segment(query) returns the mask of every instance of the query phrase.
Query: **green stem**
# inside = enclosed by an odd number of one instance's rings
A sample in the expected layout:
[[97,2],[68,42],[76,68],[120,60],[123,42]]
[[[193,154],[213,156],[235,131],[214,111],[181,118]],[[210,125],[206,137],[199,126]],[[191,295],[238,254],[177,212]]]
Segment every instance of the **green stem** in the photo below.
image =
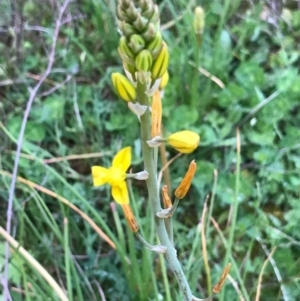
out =
[[[165,227],[164,220],[157,217],[155,213],[162,209],[160,203],[157,179],[153,155],[153,150],[148,146],[147,141],[151,139],[150,132],[151,119],[149,109],[147,109],[145,113],[141,116],[141,134],[143,158],[145,167],[149,174],[149,176],[146,182],[150,201],[152,209],[152,213],[155,223],[156,232],[162,245],[166,246],[167,248],[165,255],[166,260],[170,268],[176,277],[185,301],[192,301],[193,297],[192,293],[177,257],[176,252],[169,238]],[[149,100],[145,93],[146,87],[144,84],[138,83],[137,88],[137,93],[138,99],[141,105],[149,105]]]

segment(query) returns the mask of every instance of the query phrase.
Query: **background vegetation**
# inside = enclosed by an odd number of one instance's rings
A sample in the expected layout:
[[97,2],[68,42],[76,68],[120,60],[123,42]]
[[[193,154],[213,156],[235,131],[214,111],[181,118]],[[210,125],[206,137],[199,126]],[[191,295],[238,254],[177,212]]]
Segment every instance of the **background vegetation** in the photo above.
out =
[[[238,200],[239,206],[232,251],[229,255],[233,264],[231,275],[242,293],[240,297],[229,280],[218,300],[256,300],[257,289],[261,293],[260,300],[300,300],[300,204],[299,200],[300,176],[300,108],[299,104],[300,86],[299,63],[300,12],[295,1],[212,1],[164,0],[159,2],[163,35],[169,46],[171,57],[169,71],[171,80],[165,91],[163,116],[165,133],[190,128],[201,135],[201,145],[196,152],[188,156],[180,156],[170,167],[172,189],[176,188],[191,159],[196,159],[198,166],[198,172],[188,197],[180,203],[175,222],[175,240],[178,253],[195,295],[208,296],[200,235],[202,210],[205,198],[209,194],[208,205],[215,223],[207,222],[206,233],[209,266],[212,274],[212,283],[216,283],[223,269],[234,198]],[[18,181],[13,206],[12,233],[25,249],[39,261],[68,293],[70,300],[181,300],[178,294],[176,281],[164,267],[163,258],[144,250],[127,230],[121,213],[110,206],[111,198],[109,188],[93,189],[89,168],[95,164],[108,166],[111,158],[121,146],[132,145],[134,152],[133,169],[140,170],[141,164],[138,121],[111,89],[110,73],[121,70],[117,49],[119,36],[116,28],[114,1],[94,0],[76,0],[69,3],[60,30],[53,69],[37,93],[27,124],[18,173],[22,177],[50,190],[65,198],[91,217],[117,245],[116,251],[98,235],[82,217],[52,196]],[[0,147],[1,154],[0,209],[0,225],[5,227],[8,194],[11,179],[5,172],[12,173],[15,158],[16,142],[30,92],[46,69],[59,1],[5,1],[0,2]],[[13,300],[57,300],[53,292],[42,278],[15,252],[9,263],[10,268],[9,281]],[[145,236],[149,241],[156,242],[149,220],[150,214],[143,184],[134,183],[131,192],[132,202]],[[199,50],[193,30],[193,8],[200,4],[206,11],[206,24]],[[241,136],[241,161],[237,166],[236,137],[237,127]],[[268,256],[273,249],[273,254],[263,272],[262,287],[257,287],[259,275]],[[0,239],[0,270],[4,270],[4,242]],[[177,153],[167,148],[169,159]]]

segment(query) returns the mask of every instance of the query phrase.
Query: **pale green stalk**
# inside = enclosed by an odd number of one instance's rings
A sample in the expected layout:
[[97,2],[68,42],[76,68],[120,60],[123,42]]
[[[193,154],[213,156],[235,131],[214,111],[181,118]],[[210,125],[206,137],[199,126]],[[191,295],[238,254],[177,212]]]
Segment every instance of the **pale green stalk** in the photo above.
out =
[[[162,209],[160,203],[159,193],[157,179],[157,172],[154,167],[156,166],[153,155],[153,149],[148,146],[147,141],[151,139],[150,132],[151,119],[149,109],[147,109],[145,113],[141,116],[141,134],[143,158],[145,167],[149,174],[149,176],[146,182],[150,201],[152,208],[152,214],[155,221],[155,228],[161,244],[167,247],[167,250],[165,254],[165,258],[176,277],[185,301],[192,301],[193,297],[192,293],[177,257],[176,252],[168,236],[163,219],[156,217],[156,213]],[[149,105],[149,99],[145,93],[146,89],[145,85],[138,82],[137,89],[137,96],[138,100],[141,105]]]

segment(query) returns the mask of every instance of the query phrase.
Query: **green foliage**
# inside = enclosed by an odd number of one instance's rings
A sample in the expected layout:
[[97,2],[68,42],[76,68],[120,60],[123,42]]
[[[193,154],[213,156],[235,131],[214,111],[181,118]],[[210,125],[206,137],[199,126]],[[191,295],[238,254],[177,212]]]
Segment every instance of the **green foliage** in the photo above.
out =
[[[206,14],[206,25],[199,48],[192,29],[193,1],[168,1],[159,1],[162,14],[162,29],[168,20],[175,22],[162,33],[170,51],[170,78],[163,101],[163,121],[165,134],[184,129],[194,130],[201,135],[201,145],[194,154],[179,157],[170,167],[172,189],[176,188],[190,161],[196,159],[198,170],[188,197],[181,201],[174,222],[176,248],[195,295],[206,295],[206,282],[198,223],[201,218],[204,200],[213,190],[214,170],[219,171],[212,216],[220,227],[223,237],[211,223],[207,237],[208,255],[214,284],[222,273],[230,226],[230,208],[236,196],[239,204],[239,208],[231,257],[237,268],[233,267],[230,274],[237,282],[246,300],[254,300],[260,271],[267,257],[263,245],[270,252],[273,247],[277,247],[273,257],[275,265],[269,263],[264,273],[261,300],[282,300],[282,290],[290,301],[299,300],[299,258],[300,238],[299,167],[300,116],[299,97],[300,90],[299,49],[300,12],[287,2],[281,14],[260,3],[240,1],[202,1]],[[109,205],[111,200],[108,188],[92,189],[89,166],[109,162],[111,156],[121,145],[134,147],[133,170],[139,170],[140,156],[138,119],[128,110],[126,104],[114,94],[110,78],[112,72],[122,72],[117,50],[119,36],[116,29],[113,1],[90,1],[73,1],[69,9],[73,20],[64,24],[58,42],[53,71],[42,86],[32,108],[26,130],[22,152],[24,156],[20,161],[18,174],[63,196],[91,217],[117,245],[117,250],[112,250],[81,217],[54,198],[18,183],[14,203],[14,222],[17,226],[16,239],[58,280],[73,291],[73,300],[100,300],[101,289],[108,300],[178,300],[176,281],[161,266],[157,257],[142,248],[127,229],[120,212],[119,224]],[[5,27],[1,18],[0,57],[0,135],[1,169],[11,172],[14,162],[14,154],[28,95],[28,87],[33,87],[38,77],[45,71],[55,18],[55,7],[35,0],[27,0],[21,8],[25,27],[19,36],[12,27]],[[26,290],[26,300],[57,300],[50,287],[19,256],[14,255],[10,262],[10,286]],[[157,242],[148,222],[151,213],[147,203],[144,186],[133,183],[132,199],[144,235],[152,244]],[[54,164],[44,164],[41,160],[77,154],[87,154],[101,151],[99,158],[58,161]],[[241,174],[238,180],[240,188],[236,195],[236,127],[241,132]],[[238,294],[227,280],[222,300],[236,300]],[[7,201],[10,179],[2,175],[0,198]],[[68,219],[69,248],[64,245],[64,218]],[[223,82],[222,88],[213,78],[199,71],[195,66],[202,67]],[[6,22],[10,22],[11,8],[0,3]],[[47,92],[64,81],[70,74],[72,78],[53,92]],[[23,300],[21,295],[13,291],[13,300]],[[0,268],[3,263],[3,249],[0,244]],[[169,159],[175,155],[174,150],[167,149]],[[283,281],[274,274],[277,267]],[[38,31],[32,28],[33,24],[42,26]],[[65,254],[71,266],[66,269]],[[204,292],[198,291],[200,284]]]

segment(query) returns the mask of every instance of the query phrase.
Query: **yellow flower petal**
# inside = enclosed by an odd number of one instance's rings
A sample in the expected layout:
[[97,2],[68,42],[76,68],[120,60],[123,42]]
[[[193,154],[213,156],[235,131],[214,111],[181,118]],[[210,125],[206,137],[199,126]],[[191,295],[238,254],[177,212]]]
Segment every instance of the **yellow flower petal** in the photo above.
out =
[[127,186],[125,181],[116,186],[112,186],[112,195],[115,201],[119,204],[129,204],[129,198]]
[[131,163],[131,147],[125,147],[117,153],[113,160],[112,165],[114,167],[120,168],[123,172],[126,172],[129,167]]
[[92,166],[92,171],[93,185],[96,186],[100,186],[106,183],[107,183],[108,168],[107,170],[106,168],[99,166]]

